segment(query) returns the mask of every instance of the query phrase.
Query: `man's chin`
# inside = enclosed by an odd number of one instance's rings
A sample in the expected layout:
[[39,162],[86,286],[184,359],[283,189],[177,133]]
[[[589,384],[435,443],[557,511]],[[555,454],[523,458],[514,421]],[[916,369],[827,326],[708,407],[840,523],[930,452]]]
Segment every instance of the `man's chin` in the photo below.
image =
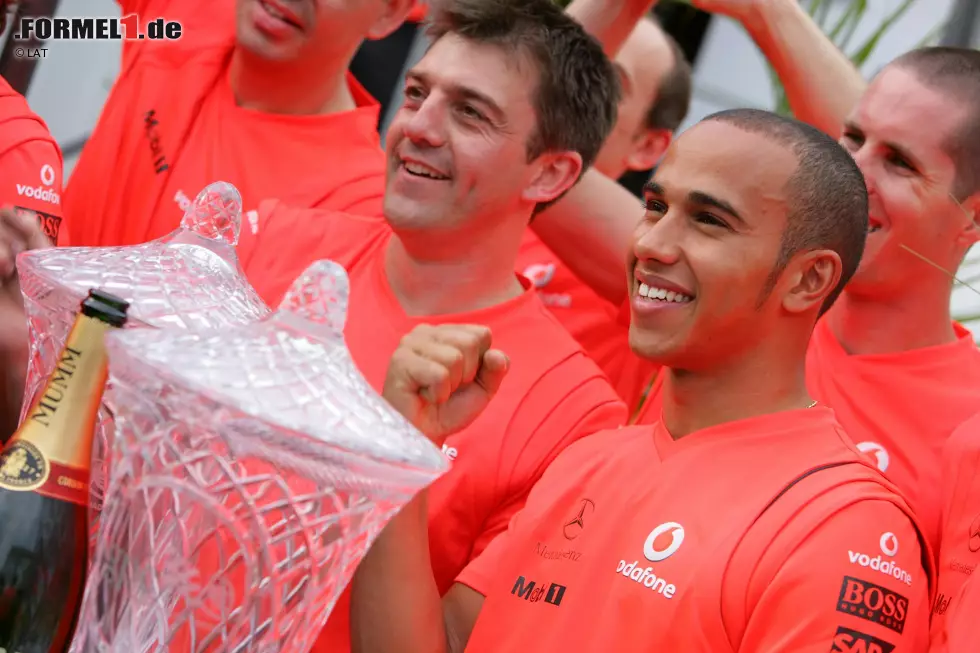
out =
[[245,52],[252,58],[269,62],[287,62],[295,60],[297,47],[291,43],[274,43],[250,27],[240,27],[237,32],[236,44],[239,49]]

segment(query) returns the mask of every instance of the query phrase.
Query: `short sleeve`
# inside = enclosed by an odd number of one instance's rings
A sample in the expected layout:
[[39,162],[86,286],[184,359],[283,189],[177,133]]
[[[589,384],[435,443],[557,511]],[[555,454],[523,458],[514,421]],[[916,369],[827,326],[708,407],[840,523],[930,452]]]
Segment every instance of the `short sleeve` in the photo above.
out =
[[742,653],[825,653],[829,651],[874,651],[897,653],[926,652],[929,645],[929,580],[923,565],[918,533],[908,516],[894,504],[881,500],[865,500],[845,508],[823,523],[791,553],[762,592],[752,609],[738,651]]
[[37,214],[41,227],[52,243],[63,245],[68,244],[67,231],[64,224],[61,205],[62,187],[62,157],[59,149],[53,141],[38,139],[24,142],[0,155],[0,204],[32,211]]

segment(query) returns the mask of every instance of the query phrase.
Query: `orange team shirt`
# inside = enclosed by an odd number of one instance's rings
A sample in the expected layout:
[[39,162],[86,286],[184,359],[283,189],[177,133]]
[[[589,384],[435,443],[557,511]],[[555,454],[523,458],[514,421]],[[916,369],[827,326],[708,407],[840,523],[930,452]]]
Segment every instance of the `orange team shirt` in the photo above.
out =
[[909,500],[934,550],[938,553],[942,503],[941,461],[943,446],[955,429],[980,410],[980,353],[969,331],[954,323],[958,338],[954,343],[892,354],[848,355],[833,334],[826,321],[819,321],[812,337],[807,358],[807,382],[813,397],[833,408],[845,430],[858,446],[877,461],[878,466]]
[[930,653],[975,653],[980,650],[980,629],[977,622],[977,617],[980,613],[980,583],[977,578],[973,578],[964,585],[962,595],[957,606],[953,609],[949,617],[947,626],[948,640],[942,645],[946,648],[933,647]]
[[[892,354],[848,355],[836,339],[826,322],[822,320],[817,324],[809,346],[807,360],[807,382],[812,396],[833,409],[845,431],[857,444],[899,488],[913,507],[934,552],[938,552],[941,526],[941,458],[943,445],[954,429],[980,410],[980,354],[968,330],[954,324],[958,337],[955,343]],[[650,424],[659,416],[662,381],[658,378],[636,421]]]
[[530,643],[537,651],[722,653],[924,652],[928,645],[928,612],[932,571],[923,569],[917,530],[907,504],[846,437],[829,409],[815,408],[756,417],[705,429],[674,440],[662,424],[629,427],[579,441],[566,449],[548,469],[505,535],[497,539],[459,578],[486,598],[466,649],[467,653],[523,650]]
[[[972,626],[980,638],[980,629],[976,625],[976,618],[980,613],[980,603],[974,603],[972,608],[965,605],[964,587],[975,572],[980,561],[980,413],[955,431],[946,443],[943,453],[941,470],[943,506],[941,544],[939,552],[939,586],[938,595],[933,607],[933,622],[932,627],[936,651],[947,651],[947,640],[959,615],[971,609]],[[980,643],[971,652],[980,651]]]
[[573,274],[533,231],[528,228],[523,238],[517,261],[517,269],[534,284],[540,298],[558,320],[581,345],[608,377],[620,396],[630,408],[631,412],[637,408],[643,390],[658,366],[635,355],[629,347],[629,318],[621,320],[620,309],[599,296]]
[[[235,40],[234,0],[122,0],[123,13],[138,12],[143,21],[160,16],[181,22],[183,29],[180,41],[125,43],[122,67],[96,127],[69,181],[65,201],[75,244],[93,246],[136,244],[163,236],[178,226],[185,208],[206,185],[219,180],[235,185],[243,197],[243,233],[261,229],[255,209],[263,199],[280,198],[299,206],[381,215],[385,164],[376,127],[380,107],[348,74],[348,85],[359,108],[331,115],[296,116],[268,114],[236,106],[228,72]],[[293,238],[303,238],[307,225],[294,225]]]
[[37,214],[44,232],[53,243],[65,246],[68,242],[67,229],[63,227],[61,205],[63,161],[60,149],[43,120],[31,111],[25,99],[0,76],[0,206],[11,206],[18,210],[30,210]]
[[[505,530],[512,515],[521,507],[530,488],[561,449],[580,437],[625,423],[626,409],[597,367],[550,314],[527,283],[523,295],[494,307],[463,314],[415,317],[406,314],[391,290],[384,267],[385,253],[393,234],[387,224],[379,219],[287,209],[271,201],[260,210],[268,226],[263,236],[275,238],[279,229],[301,221],[317,225],[317,236],[308,240],[307,250],[283,255],[273,247],[260,247],[242,265],[248,275],[261,275],[257,287],[265,300],[275,305],[292,280],[296,265],[288,259],[302,259],[302,268],[314,260],[328,258],[341,264],[349,271],[350,296],[345,335],[351,355],[368,382],[380,393],[391,356],[403,336],[421,323],[480,323],[492,328],[494,346],[506,352],[511,362],[509,374],[488,409],[470,426],[447,439],[442,450],[453,463],[452,470],[433,484],[428,498],[431,559],[437,584],[442,593],[494,537]],[[313,651],[349,651],[349,597],[345,592]]]

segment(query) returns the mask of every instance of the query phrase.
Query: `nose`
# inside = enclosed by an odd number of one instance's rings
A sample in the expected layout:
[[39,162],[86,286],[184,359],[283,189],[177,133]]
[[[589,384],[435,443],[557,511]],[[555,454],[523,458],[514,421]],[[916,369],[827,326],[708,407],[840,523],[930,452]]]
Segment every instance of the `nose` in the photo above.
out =
[[683,232],[683,219],[669,212],[658,219],[652,220],[645,218],[639,224],[634,235],[633,252],[637,260],[641,262],[650,262],[665,266],[669,266],[677,263],[681,256]]
[[872,157],[872,148],[865,144],[857,150],[851,152],[852,157],[864,176],[867,189],[870,195],[875,189],[875,169]]
[[402,109],[408,112],[404,126],[404,134],[413,144],[434,147],[441,147],[446,142],[445,127],[448,118],[442,101],[434,92],[424,100],[419,107],[413,110]]

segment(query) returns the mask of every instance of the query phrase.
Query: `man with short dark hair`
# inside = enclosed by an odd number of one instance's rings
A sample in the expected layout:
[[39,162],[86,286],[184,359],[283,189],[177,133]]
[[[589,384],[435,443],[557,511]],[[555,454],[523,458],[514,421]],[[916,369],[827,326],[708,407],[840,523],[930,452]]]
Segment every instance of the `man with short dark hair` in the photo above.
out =
[[[580,440],[559,454],[506,531],[473,561],[441,601],[428,564],[424,491],[387,525],[354,576],[352,614],[354,650],[375,653],[517,651],[529,644],[543,651],[738,651],[742,652],[855,650],[926,651],[930,580],[909,506],[843,434],[831,410],[809,399],[804,376],[806,349],[815,323],[858,266],[867,229],[867,196],[860,172],[845,151],[821,131],[762,111],[738,110],[712,115],[676,139],[645,191],[647,213],[635,231],[627,271],[631,315],[630,340],[634,350],[664,366],[663,417],[656,425],[629,427]],[[493,329],[467,324],[414,330],[391,358],[383,397],[436,443],[485,410],[508,377],[507,348]]]
[[[674,132],[686,116],[691,97],[691,69],[676,41],[662,30],[655,20],[648,16],[640,20],[613,60],[623,91],[616,122],[592,168],[610,179],[619,179],[626,171],[641,171],[653,168],[669,146]],[[628,347],[628,326],[618,320],[619,308],[598,295],[579,279],[537,236],[532,229],[528,229],[518,256],[518,270],[534,283],[542,299],[556,317],[601,368],[628,405],[635,407],[645,383],[656,367],[632,353]]]
[[[351,283],[345,338],[355,363],[370,384],[381,391],[389,359],[405,335],[417,328],[436,331],[439,325],[473,322],[489,324],[508,349],[510,372],[487,412],[440,444],[454,467],[430,489],[426,520],[431,547],[424,552],[437,593],[447,591],[461,572],[507,525],[544,469],[565,446],[586,435],[625,423],[627,410],[601,372],[545,308],[531,286],[514,272],[518,248],[533,212],[562,196],[594,159],[615,119],[619,91],[615,73],[599,44],[549,0],[456,0],[431,5],[433,43],[423,58],[407,73],[402,106],[393,118],[386,140],[387,183],[383,219],[291,208],[274,201],[260,208],[264,238],[294,240],[289,256],[262,246],[241,260],[247,275],[258,280],[262,297],[274,305],[292,280],[312,261],[328,257],[346,267]],[[348,597],[344,594],[314,649],[317,653],[349,650]],[[292,230],[295,224],[307,225],[302,239]],[[436,349],[452,355],[452,339]]]
[[[882,69],[869,86],[795,0],[695,0],[703,9],[722,12],[742,22],[779,74],[794,112],[803,120],[838,138],[863,171],[870,195],[869,233],[862,265],[835,306],[816,326],[808,356],[807,379],[814,396],[834,409],[847,433],[909,497],[933,550],[938,550],[941,506],[940,450],[952,431],[980,409],[980,354],[970,333],[951,319],[950,304],[954,273],[980,235],[980,189],[963,184],[976,167],[965,138],[975,132],[980,93],[979,52],[958,48],[925,48],[909,53]],[[587,176],[554,211],[544,212],[532,225],[540,237],[599,295],[622,305],[626,294],[616,271],[638,217],[630,195],[595,175]],[[656,383],[638,419],[652,423],[660,417]]]

